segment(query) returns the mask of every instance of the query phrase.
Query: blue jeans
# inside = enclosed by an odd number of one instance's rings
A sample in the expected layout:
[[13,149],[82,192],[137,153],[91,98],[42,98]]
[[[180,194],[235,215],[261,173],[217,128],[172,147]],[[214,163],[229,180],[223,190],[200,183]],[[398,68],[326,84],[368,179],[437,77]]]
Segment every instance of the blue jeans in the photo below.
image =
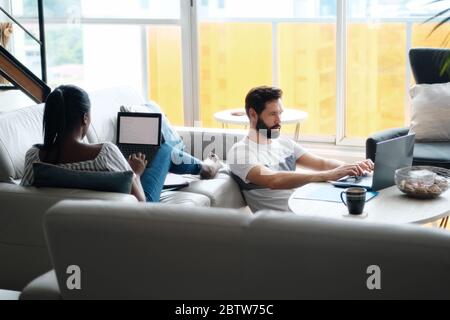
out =
[[181,174],[190,174],[199,175],[202,167],[201,161],[184,152],[174,148],[164,142],[161,146],[150,166],[146,169],[141,177],[141,181],[147,202],[159,203],[162,190],[163,190],[165,180],[168,173]]

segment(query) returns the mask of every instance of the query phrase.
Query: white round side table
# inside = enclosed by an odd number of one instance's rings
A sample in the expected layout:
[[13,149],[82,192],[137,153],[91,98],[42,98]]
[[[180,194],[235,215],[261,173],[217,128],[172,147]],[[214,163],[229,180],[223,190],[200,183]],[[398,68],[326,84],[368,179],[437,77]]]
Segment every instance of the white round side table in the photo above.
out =
[[[243,125],[247,128],[249,124],[249,120],[243,108],[239,109],[234,109],[226,110],[218,112],[214,115],[215,120],[221,123],[223,128],[228,128],[228,125]],[[284,109],[281,118],[282,124],[287,125],[292,124],[296,124],[295,137],[297,141],[299,140],[300,130],[301,124],[305,122],[308,118],[308,113],[302,111],[291,109]]]

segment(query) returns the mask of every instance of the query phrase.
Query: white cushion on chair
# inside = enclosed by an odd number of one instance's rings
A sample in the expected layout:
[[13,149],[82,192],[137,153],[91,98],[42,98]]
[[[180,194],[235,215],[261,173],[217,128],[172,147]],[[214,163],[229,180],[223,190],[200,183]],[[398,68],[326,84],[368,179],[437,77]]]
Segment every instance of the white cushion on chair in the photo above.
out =
[[450,83],[444,84],[427,84],[417,85],[412,88],[411,91],[413,115],[412,114],[411,132],[416,134],[416,140],[419,142],[429,142],[450,141]]

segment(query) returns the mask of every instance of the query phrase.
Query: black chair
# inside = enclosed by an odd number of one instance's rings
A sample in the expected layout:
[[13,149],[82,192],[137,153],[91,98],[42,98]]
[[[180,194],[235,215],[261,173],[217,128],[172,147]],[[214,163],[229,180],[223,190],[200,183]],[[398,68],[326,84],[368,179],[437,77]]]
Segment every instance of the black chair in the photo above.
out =
[[[410,50],[410,61],[413,73],[417,84],[427,84],[446,83],[450,82],[450,73],[441,74],[443,62],[450,56],[450,49],[416,48]],[[414,166],[435,166],[450,169],[450,141],[448,142],[438,142],[416,143],[414,155]],[[366,147],[366,155],[368,159],[375,160],[376,143],[407,135],[409,132],[409,128],[396,128],[377,133],[372,136],[367,140]]]

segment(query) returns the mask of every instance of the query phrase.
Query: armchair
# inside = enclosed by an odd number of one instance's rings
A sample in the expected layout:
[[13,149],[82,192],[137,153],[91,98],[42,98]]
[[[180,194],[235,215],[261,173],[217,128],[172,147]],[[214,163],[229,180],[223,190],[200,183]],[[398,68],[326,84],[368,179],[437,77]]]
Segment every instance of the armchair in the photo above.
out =
[[[409,55],[412,71],[417,84],[425,84],[446,83],[450,82],[450,73],[441,74],[442,61],[450,55],[450,49],[416,48],[411,50]],[[436,142],[416,143],[414,155],[414,165],[421,166],[435,166],[450,169],[450,141],[448,142]],[[377,143],[405,135],[409,133],[409,128],[396,128],[374,134],[366,141],[366,155],[368,159],[375,160],[375,152]]]

